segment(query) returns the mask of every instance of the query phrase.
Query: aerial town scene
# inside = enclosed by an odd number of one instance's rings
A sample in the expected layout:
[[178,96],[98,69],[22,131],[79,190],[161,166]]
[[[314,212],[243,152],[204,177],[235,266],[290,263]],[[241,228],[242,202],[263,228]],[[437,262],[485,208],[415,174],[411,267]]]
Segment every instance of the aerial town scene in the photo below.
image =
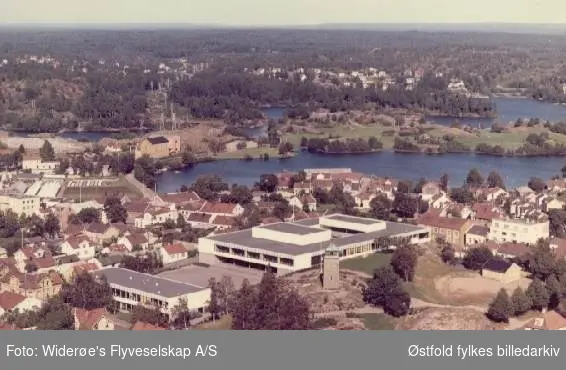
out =
[[406,31],[330,26],[307,28],[257,28],[56,29],[0,28],[0,328],[6,330],[566,330],[566,60],[566,35],[550,30],[464,30]]

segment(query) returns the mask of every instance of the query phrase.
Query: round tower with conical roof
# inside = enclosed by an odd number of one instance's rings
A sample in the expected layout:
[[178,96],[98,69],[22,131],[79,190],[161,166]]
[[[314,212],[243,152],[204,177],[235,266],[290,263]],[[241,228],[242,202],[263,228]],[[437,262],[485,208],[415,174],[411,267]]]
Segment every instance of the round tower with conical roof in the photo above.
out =
[[324,259],[323,264],[323,288],[332,290],[340,288],[339,273],[339,264],[341,249],[337,247],[334,243],[331,243],[325,251]]

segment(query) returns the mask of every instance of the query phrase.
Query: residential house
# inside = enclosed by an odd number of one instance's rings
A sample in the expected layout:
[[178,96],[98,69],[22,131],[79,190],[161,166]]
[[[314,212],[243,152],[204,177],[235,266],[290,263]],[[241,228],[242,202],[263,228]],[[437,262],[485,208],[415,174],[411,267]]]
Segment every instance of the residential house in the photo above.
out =
[[33,311],[37,310],[41,307],[42,303],[41,301],[35,298],[31,297],[27,297],[20,294],[15,293],[8,291],[4,291],[0,293],[0,316],[1,316],[7,313],[17,311],[21,313],[29,311]]
[[225,230],[233,228],[236,226],[236,218],[227,216],[220,215],[216,215],[212,220],[212,225],[218,230]]
[[508,196],[507,191],[501,188],[497,187],[493,188],[482,187],[475,190],[474,195],[477,199],[487,202],[495,202],[496,200],[504,198]]
[[446,206],[450,201],[450,199],[446,193],[444,192],[440,192],[442,193],[437,194],[430,199],[429,203],[429,207],[434,208],[442,208]]
[[512,263],[504,260],[498,259],[492,259],[486,263],[482,269],[482,276],[491,279],[496,280],[502,283],[508,283],[516,281],[522,278],[522,270],[516,263]]
[[136,250],[145,250],[149,248],[149,240],[144,233],[133,233],[123,236],[117,240],[117,244],[121,244],[125,246],[129,252]]
[[536,194],[532,189],[527,186],[523,186],[516,188],[515,191],[519,196],[520,197],[532,197],[536,195]]
[[105,308],[99,308],[90,310],[79,308],[73,308],[74,320],[74,326],[75,330],[114,330],[115,326],[113,321],[111,317]]
[[555,179],[547,181],[546,185],[548,190],[553,193],[557,193],[561,192],[566,191],[566,179],[562,178],[563,179]]
[[480,224],[486,226],[490,225],[493,219],[503,217],[503,212],[499,208],[492,203],[488,202],[483,203],[476,203],[472,205],[472,209],[474,213],[473,217],[477,224]]
[[560,314],[554,310],[550,311],[545,310],[542,314],[528,322],[524,327],[525,330],[566,330],[566,319]]
[[489,228],[484,226],[478,225],[474,225],[466,232],[465,237],[465,242],[466,246],[483,244],[487,241],[487,237],[489,232]]
[[96,252],[96,248],[95,246],[86,235],[70,236],[62,243],[60,248],[62,253],[68,255],[77,255],[78,258],[82,260],[86,260],[94,258]]
[[189,214],[191,215],[185,220],[194,228],[204,229],[208,229],[214,227],[212,223],[214,216],[210,214],[204,213],[195,213],[197,212]]
[[354,196],[354,200],[357,206],[362,209],[369,209],[371,208],[370,204],[372,200],[378,196],[379,195],[374,192],[364,191]]
[[160,194],[159,196],[163,202],[176,205],[181,206],[186,204],[197,203],[202,201],[201,197],[194,191],[189,191],[187,192],[180,192],[174,193]]
[[278,178],[277,190],[279,191],[284,190],[288,190],[292,187],[293,183],[293,178],[295,174],[296,173],[285,171],[284,172],[276,174],[277,180]]
[[109,241],[113,238],[117,238],[120,234],[122,230],[116,225],[112,224],[92,223],[85,229],[84,233],[90,240],[96,244],[101,245],[105,242]]
[[160,247],[160,253],[163,263],[164,264],[168,264],[176,262],[183,260],[187,258],[187,251],[183,245],[178,243],[174,244],[171,244]]
[[465,235],[474,224],[471,220],[456,218],[440,217],[430,215],[419,218],[418,223],[422,226],[426,226],[430,227],[432,241],[441,238],[452,245],[462,247],[465,245]]
[[5,265],[0,267],[0,290],[11,292],[23,295],[27,297],[33,297],[43,301],[58,294],[62,286],[63,281],[60,275],[54,271],[44,273],[26,274],[21,272],[10,266]]
[[293,192],[295,195],[299,195],[303,193],[306,194],[310,194],[312,191],[312,186],[310,182],[305,181],[303,182],[299,182],[294,184],[293,187]]
[[306,205],[306,207],[309,211],[310,212],[315,212],[317,209],[317,202],[315,198],[310,194],[306,194],[301,197],[301,201],[304,208]]
[[515,259],[524,257],[528,255],[531,251],[530,247],[526,244],[522,243],[515,243],[507,242],[505,243],[497,244],[497,248],[494,252],[494,255],[507,259]]
[[553,197],[549,197],[551,198],[546,199],[543,205],[543,211],[548,213],[551,210],[559,209],[563,209],[565,205],[565,202]]
[[220,215],[225,216],[236,217],[242,215],[244,211],[244,209],[241,205],[237,204],[230,203],[212,202],[206,202],[202,208],[198,211],[205,213],[208,213],[214,215]]
[[507,242],[534,244],[540,239],[549,239],[549,222],[548,220],[540,222],[538,221],[532,221],[525,219],[512,219],[498,218],[493,220],[490,226],[490,232],[487,239],[493,240],[500,243]]
[[15,266],[17,267],[19,271],[24,272],[28,263],[32,263],[39,269],[44,269],[55,266],[55,262],[51,254],[51,252],[47,247],[39,246],[27,246],[20,249],[14,253]]
[[422,199],[425,201],[429,202],[437,195],[441,193],[441,188],[439,184],[435,182],[428,182],[422,186],[421,195],[422,193]]

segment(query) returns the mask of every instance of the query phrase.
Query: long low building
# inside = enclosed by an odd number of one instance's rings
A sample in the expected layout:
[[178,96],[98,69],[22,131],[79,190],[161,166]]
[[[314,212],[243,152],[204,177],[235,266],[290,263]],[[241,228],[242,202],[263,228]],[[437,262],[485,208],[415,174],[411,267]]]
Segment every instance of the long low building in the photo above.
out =
[[120,311],[131,311],[136,305],[141,304],[147,307],[159,307],[163,313],[171,314],[174,307],[178,304],[181,299],[186,299],[189,310],[203,313],[209,302],[211,292],[209,288],[179,282],[122,268],[108,268],[94,272],[95,276],[99,276],[104,275],[112,289],[113,298],[119,305]]
[[200,238],[198,243],[199,261],[207,264],[227,263],[262,269],[270,268],[281,274],[316,267],[321,265],[326,248],[332,243],[341,250],[341,258],[345,259],[373,253],[378,249],[378,240],[382,238],[407,238],[413,245],[430,241],[430,228],[408,224],[390,222],[374,219],[356,217],[339,214],[333,214],[327,216],[287,223],[283,222],[254,227],[250,229]]

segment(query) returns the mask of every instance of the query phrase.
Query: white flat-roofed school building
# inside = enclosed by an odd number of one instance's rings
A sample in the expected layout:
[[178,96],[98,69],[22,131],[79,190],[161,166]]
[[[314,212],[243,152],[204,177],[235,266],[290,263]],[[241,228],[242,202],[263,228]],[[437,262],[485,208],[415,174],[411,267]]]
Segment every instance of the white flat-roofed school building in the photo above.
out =
[[199,261],[210,264],[227,263],[262,269],[270,268],[275,270],[280,274],[316,267],[321,265],[326,248],[332,243],[341,250],[341,259],[350,258],[372,253],[378,250],[377,240],[381,238],[407,238],[413,245],[430,241],[430,228],[408,224],[390,222],[373,219],[356,217],[339,214],[333,214],[315,219],[309,219],[287,223],[283,222],[254,227],[250,229],[201,238],[198,243]]
[[179,303],[180,299],[186,299],[189,310],[193,311],[204,312],[209,302],[211,293],[210,288],[189,284],[121,268],[107,268],[93,272],[97,276],[104,275],[112,289],[113,298],[119,305],[120,311],[130,311],[136,306],[141,304],[147,307],[159,307],[162,312],[171,315],[174,307]]

